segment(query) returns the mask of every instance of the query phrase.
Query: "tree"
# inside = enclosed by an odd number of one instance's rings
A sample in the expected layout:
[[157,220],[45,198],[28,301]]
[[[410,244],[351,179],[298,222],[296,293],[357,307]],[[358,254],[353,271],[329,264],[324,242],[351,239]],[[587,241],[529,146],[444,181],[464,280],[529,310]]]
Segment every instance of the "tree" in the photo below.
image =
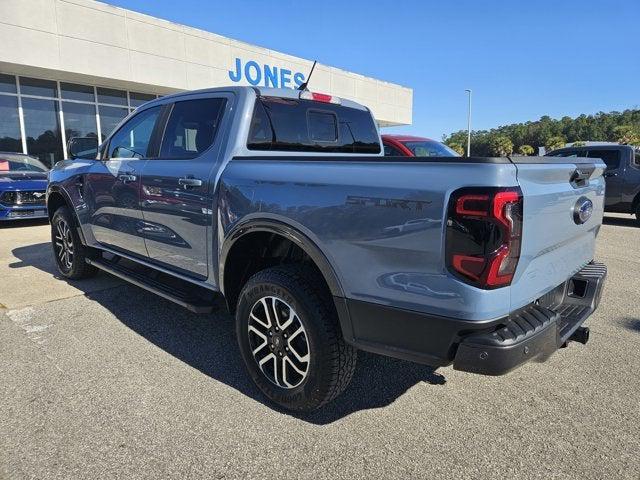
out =
[[447,145],[448,146],[457,153],[462,156],[466,155],[465,154],[465,150],[463,146],[459,143],[455,142],[448,142]]
[[635,145],[640,145],[640,127],[629,125],[622,125],[614,128],[613,133],[615,140],[616,141],[622,144]]
[[534,149],[531,145],[528,145],[524,144],[526,145],[522,145],[518,148],[518,152],[522,155],[525,156],[529,156],[534,154],[535,150]]
[[499,135],[492,138],[489,143],[489,151],[492,156],[507,156],[513,154],[513,143],[509,137],[503,135]]
[[[629,109],[621,112],[599,112],[593,115],[581,115],[576,118],[564,117],[560,119],[553,119],[548,116],[543,116],[539,120],[502,126],[488,130],[477,130],[472,132],[471,136],[474,155],[483,156],[491,155],[490,148],[490,142],[496,136],[507,136],[515,146],[531,145],[535,148],[545,145],[550,138],[560,136],[568,143],[585,140],[592,141],[621,141],[625,143],[638,144],[640,133],[640,109]],[[467,133],[464,129],[443,137],[445,143],[455,142],[465,147]]]
[[585,146],[586,144],[586,142],[584,141],[577,141],[573,142],[572,146],[577,147]]
[[545,149],[547,152],[564,147],[566,143],[566,138],[560,135],[556,135],[548,138],[544,143]]

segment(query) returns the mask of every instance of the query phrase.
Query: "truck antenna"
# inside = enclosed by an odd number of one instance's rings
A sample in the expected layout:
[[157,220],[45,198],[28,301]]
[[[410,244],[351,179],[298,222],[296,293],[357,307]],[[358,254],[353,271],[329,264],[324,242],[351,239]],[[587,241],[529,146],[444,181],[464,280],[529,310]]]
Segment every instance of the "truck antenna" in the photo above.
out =
[[301,84],[298,88],[299,91],[302,91],[307,90],[307,87],[310,79],[312,75],[317,62],[314,60],[313,64],[308,76],[307,77],[306,81]]

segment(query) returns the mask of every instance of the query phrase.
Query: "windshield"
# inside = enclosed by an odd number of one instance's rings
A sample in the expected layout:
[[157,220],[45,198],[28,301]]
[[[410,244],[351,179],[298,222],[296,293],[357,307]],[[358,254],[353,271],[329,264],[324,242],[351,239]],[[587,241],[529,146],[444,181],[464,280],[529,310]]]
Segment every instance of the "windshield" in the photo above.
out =
[[411,151],[415,156],[424,157],[459,157],[460,155],[444,144],[430,140],[426,140],[424,141],[411,141],[403,142],[403,145]]
[[36,158],[25,155],[10,154],[0,153],[0,174],[11,172],[46,172],[50,169],[47,167]]

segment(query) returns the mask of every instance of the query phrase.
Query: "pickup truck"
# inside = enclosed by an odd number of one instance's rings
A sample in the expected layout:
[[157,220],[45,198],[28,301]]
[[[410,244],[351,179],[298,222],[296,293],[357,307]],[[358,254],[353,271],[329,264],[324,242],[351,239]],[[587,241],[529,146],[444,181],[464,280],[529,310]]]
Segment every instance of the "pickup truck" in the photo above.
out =
[[546,155],[553,157],[583,157],[600,159],[607,165],[604,174],[606,184],[605,207],[605,212],[635,214],[637,226],[640,226],[640,149],[629,145],[607,144],[595,144],[591,145],[575,146],[554,150]]
[[356,103],[320,93],[269,88],[231,87],[176,94],[156,99],[138,108],[90,155],[86,139],[69,139],[70,159],[57,163],[51,172],[47,196],[53,252],[61,276],[76,280],[104,270],[196,312],[212,312],[221,294],[235,320],[237,343],[250,377],[271,401],[293,411],[311,411],[329,402],[345,389],[353,375],[358,349],[431,365],[490,375],[503,374],[531,359],[541,361],[571,341],[586,343],[589,331],[582,324],[598,305],[607,268],[593,260],[596,237],[601,225],[605,187],[602,176],[605,166],[599,159],[571,158],[384,157],[381,139],[370,110]]

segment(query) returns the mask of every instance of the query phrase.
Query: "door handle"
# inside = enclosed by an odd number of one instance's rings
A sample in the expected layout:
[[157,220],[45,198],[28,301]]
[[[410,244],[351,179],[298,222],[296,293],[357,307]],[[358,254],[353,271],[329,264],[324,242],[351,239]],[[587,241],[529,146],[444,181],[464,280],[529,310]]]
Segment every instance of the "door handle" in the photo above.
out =
[[604,175],[604,177],[614,177],[618,176],[618,173],[616,172],[605,172]]
[[181,178],[178,180],[178,184],[182,186],[185,189],[196,187],[201,187],[203,183],[201,179],[191,178]]
[[130,174],[120,174],[119,176],[118,174],[118,179],[122,181],[124,184],[134,182],[138,179],[137,178],[135,175]]

